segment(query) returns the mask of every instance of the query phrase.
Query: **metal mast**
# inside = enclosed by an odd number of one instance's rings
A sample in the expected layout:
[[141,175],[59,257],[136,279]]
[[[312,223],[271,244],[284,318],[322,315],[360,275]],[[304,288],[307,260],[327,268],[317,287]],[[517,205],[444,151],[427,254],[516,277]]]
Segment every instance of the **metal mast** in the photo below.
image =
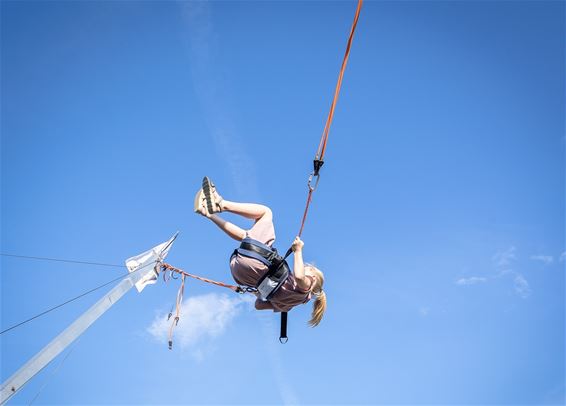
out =
[[83,333],[101,316],[108,310],[128,291],[135,285],[140,293],[147,283],[155,283],[156,277],[155,268],[163,261],[178,233],[169,240],[141,254],[126,260],[126,265],[130,273],[111,290],[70,325],[2,384],[0,391],[0,404],[4,404],[14,395],[31,379]]

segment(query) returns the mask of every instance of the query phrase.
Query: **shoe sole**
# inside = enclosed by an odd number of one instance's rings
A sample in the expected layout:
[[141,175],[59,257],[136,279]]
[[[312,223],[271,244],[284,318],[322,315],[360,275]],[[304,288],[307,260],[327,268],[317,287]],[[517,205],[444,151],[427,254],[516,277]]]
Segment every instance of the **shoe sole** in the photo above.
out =
[[214,186],[214,185],[207,176],[203,178],[202,186],[202,190],[203,190],[207,205],[208,210],[210,214],[217,212],[213,206],[211,190]]

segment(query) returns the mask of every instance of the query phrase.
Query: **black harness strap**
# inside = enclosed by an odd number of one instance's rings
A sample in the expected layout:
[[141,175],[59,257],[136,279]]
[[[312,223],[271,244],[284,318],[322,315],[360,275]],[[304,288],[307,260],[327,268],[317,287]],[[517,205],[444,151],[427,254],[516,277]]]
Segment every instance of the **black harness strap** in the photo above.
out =
[[288,341],[287,332],[287,312],[282,312],[281,315],[281,319],[280,336],[279,341],[283,344],[284,344]]
[[256,244],[251,243],[250,240],[245,240],[240,243],[240,248],[245,250],[254,252],[258,254],[264,258],[268,261],[271,262],[278,257],[277,251],[273,248],[269,249],[264,248]]
[[[280,282],[267,297],[267,301],[271,295],[275,293],[285,280],[290,272],[286,260],[293,252],[291,247],[282,258],[275,248],[268,246],[250,238],[246,238],[241,243],[240,247],[234,251],[233,256],[238,254],[257,259],[269,267],[269,271],[260,279],[255,287],[256,291],[261,290],[260,286],[266,278],[274,278]],[[280,335],[279,339],[282,344],[288,342],[287,331],[287,312],[281,312],[281,316]]]
[[[288,316],[287,312],[282,312],[281,315],[280,333],[280,337],[279,339],[280,343],[284,344],[288,342],[287,331],[287,326]],[[284,260],[288,257],[290,256],[293,251],[292,248],[289,248],[284,257],[283,256]]]

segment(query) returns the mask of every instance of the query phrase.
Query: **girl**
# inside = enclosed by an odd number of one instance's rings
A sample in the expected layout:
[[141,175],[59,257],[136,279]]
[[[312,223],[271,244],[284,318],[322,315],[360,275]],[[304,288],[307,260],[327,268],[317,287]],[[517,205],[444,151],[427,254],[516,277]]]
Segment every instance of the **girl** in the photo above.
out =
[[[271,211],[267,206],[251,203],[241,203],[224,200],[216,190],[215,186],[209,178],[205,177],[203,181],[203,188],[196,193],[194,204],[194,211],[208,218],[230,237],[238,241],[248,237],[271,247],[275,240],[275,234]],[[320,323],[326,308],[326,295],[323,290],[324,276],[322,272],[312,265],[303,263],[302,251],[304,244],[298,236],[292,244],[294,255],[294,271],[268,301],[263,301],[258,298],[255,303],[255,308],[259,310],[271,309],[277,312],[286,312],[298,305],[306,303],[315,295],[310,323],[313,328]],[[237,254],[230,259],[230,267],[233,278],[240,285],[255,287],[262,276],[268,271],[268,267],[262,262],[256,259]],[[221,218],[216,214],[224,211],[230,212],[255,221],[251,229],[245,230]]]

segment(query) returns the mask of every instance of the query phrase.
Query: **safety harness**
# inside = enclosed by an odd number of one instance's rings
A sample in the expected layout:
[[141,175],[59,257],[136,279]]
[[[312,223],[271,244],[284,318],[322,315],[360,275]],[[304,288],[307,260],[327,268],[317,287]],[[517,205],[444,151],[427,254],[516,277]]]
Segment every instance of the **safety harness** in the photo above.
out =
[[[268,302],[285,282],[291,273],[291,271],[286,259],[292,252],[292,248],[288,250],[285,256],[279,255],[276,248],[272,247],[250,238],[245,238],[231,256],[230,259],[237,255],[255,259],[261,262],[268,267],[268,271],[258,280],[256,286],[250,287],[246,287],[246,291],[256,292],[260,300]],[[281,312],[281,320],[280,341],[285,342],[288,340],[287,335],[287,312]]]
[[257,291],[260,300],[265,301],[269,301],[290,275],[291,271],[284,257],[280,256],[275,248],[271,247],[251,238],[246,238],[242,240],[240,247],[235,250],[231,257],[231,259],[236,255],[252,258],[261,262],[268,267],[268,271],[262,276],[254,287]]

